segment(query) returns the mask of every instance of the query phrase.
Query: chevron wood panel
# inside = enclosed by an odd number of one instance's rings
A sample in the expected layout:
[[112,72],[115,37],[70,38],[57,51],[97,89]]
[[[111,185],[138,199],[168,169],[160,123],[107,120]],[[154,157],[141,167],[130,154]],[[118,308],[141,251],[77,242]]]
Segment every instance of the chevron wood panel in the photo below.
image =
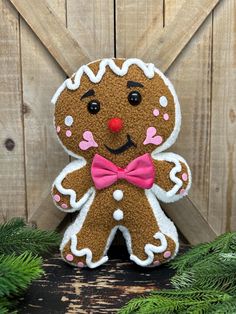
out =
[[[10,137],[18,144],[13,147],[13,155],[5,147],[1,153],[2,167],[1,172],[8,183],[4,188],[6,192],[3,198],[1,220],[16,215],[25,216],[42,228],[55,229],[65,217],[53,207],[49,195],[50,184],[54,177],[67,162],[68,158],[58,144],[52,128],[52,108],[49,103],[55,88],[66,75],[71,75],[80,65],[93,59],[110,56],[127,57],[135,56],[156,63],[171,78],[174,83],[182,105],[184,130],[180,135],[179,140],[173,150],[185,156],[193,169],[194,185],[189,197],[182,202],[166,206],[165,210],[192,244],[214,238],[215,234],[235,229],[236,206],[234,177],[235,169],[235,100],[234,49],[236,39],[234,25],[236,21],[234,0],[180,0],[141,1],[135,0],[93,0],[89,2],[84,0],[39,0],[0,0],[7,18],[1,19],[0,24],[11,31],[15,50],[11,51],[15,63],[11,63],[9,69],[15,65],[17,88],[11,90],[11,97],[8,103],[12,103],[10,113],[4,113],[7,120],[11,118],[18,130],[17,134],[11,133],[11,121],[1,132],[2,144]],[[0,44],[5,48],[9,42],[5,36]],[[10,188],[14,189],[16,197],[11,199]],[[5,72],[4,83],[11,79]],[[10,172],[9,165],[18,171]],[[10,28],[14,21],[16,28]]]

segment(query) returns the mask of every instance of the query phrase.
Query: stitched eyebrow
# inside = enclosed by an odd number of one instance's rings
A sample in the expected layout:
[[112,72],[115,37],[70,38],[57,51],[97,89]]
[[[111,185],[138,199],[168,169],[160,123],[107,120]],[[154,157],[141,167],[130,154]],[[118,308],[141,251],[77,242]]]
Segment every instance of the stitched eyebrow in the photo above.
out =
[[138,82],[133,81],[129,81],[128,80],[127,85],[128,88],[133,87],[144,87],[143,84],[142,84]]
[[81,96],[81,100],[86,97],[93,96],[95,95],[95,91],[92,89],[91,89],[86,92]]

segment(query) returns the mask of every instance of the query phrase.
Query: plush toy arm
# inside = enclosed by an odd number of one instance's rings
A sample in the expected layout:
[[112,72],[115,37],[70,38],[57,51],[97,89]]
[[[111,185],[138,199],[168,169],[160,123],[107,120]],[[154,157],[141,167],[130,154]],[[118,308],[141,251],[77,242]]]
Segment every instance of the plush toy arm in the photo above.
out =
[[180,156],[176,154],[172,153],[160,153],[152,156],[155,168],[156,174],[155,182],[152,189],[157,198],[166,203],[171,202],[178,200],[184,196],[187,195],[191,185],[191,173],[189,168],[185,160]]
[[85,160],[75,160],[65,167],[59,175],[55,180],[53,184],[52,191],[53,200],[56,206],[61,210],[67,212],[73,212],[80,209],[84,205],[94,192],[90,176],[90,170],[86,164]]

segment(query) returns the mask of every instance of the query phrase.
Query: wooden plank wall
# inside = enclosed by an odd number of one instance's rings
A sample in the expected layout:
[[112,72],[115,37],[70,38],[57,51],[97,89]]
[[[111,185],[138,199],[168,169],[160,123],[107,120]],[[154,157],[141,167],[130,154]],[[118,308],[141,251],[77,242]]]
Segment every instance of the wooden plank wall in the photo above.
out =
[[[178,140],[171,150],[184,156],[188,161],[193,172],[193,184],[190,196],[194,206],[198,208],[217,233],[236,229],[236,158],[235,154],[236,114],[236,28],[236,0],[221,0],[221,2],[208,17],[191,40],[168,70],[167,74],[173,82],[180,100],[183,116],[183,126]],[[46,227],[51,228],[60,215],[55,208],[55,216],[47,217],[47,209],[54,207],[48,195],[52,181],[64,165],[68,162],[68,158],[57,141],[52,121],[53,108],[50,104],[50,99],[58,85],[64,80],[65,74],[8,0],[0,0],[0,34],[1,38],[0,55],[1,74],[0,95],[0,137],[1,141],[0,162],[1,189],[2,193],[0,201],[0,220],[4,221],[14,216],[30,217],[37,207],[45,207],[45,218],[42,223]],[[48,0],[49,5],[78,42],[80,46],[93,59],[112,56],[125,57],[139,57],[140,50],[139,43],[143,40],[143,45],[150,46],[152,39],[151,32],[159,32],[169,25],[184,4],[184,0],[70,0]],[[188,6],[193,8],[199,0],[189,0]]]

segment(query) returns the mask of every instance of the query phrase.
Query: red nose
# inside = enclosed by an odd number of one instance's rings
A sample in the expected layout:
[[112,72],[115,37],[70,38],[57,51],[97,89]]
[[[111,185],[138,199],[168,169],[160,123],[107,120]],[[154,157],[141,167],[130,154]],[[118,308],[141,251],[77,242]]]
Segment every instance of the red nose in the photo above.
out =
[[116,117],[111,119],[108,122],[108,127],[111,132],[119,132],[123,127],[123,123],[122,119]]

